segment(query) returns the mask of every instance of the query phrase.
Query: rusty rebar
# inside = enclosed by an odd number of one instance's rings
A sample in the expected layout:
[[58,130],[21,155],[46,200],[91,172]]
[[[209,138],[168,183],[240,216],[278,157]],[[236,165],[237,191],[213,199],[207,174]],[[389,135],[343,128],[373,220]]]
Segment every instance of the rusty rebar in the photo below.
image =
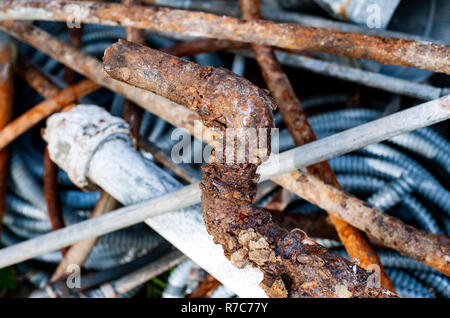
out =
[[[256,192],[256,169],[270,149],[260,149],[253,163],[229,163],[216,148],[209,164],[205,167],[201,184],[203,217],[208,231],[214,238],[215,242],[222,245],[225,254],[235,266],[242,267],[249,264],[262,270],[264,277],[261,286],[270,297],[302,297],[306,296],[329,297],[351,296],[358,297],[389,297],[394,295],[385,289],[366,285],[370,275],[363,269],[327,250],[307,237],[303,231],[297,229],[288,233],[272,221],[269,213],[262,209],[255,208],[251,204]],[[159,94],[198,112],[204,124],[208,127],[214,127],[226,133],[225,128],[243,128],[270,129],[273,125],[272,111],[275,107],[265,92],[256,87],[247,80],[227,70],[201,66],[133,43],[120,40],[105,51],[104,60],[104,68],[112,77]],[[335,286],[344,283],[345,287],[338,291]],[[145,76],[143,70],[155,69],[159,72],[146,72]]]
[[[261,70],[266,83],[279,108],[288,130],[293,139],[296,146],[299,146],[308,143],[317,139],[314,132],[287,76],[284,72],[273,51],[270,47],[260,45],[256,44],[252,44],[252,49]],[[366,236],[356,228],[330,214],[330,219],[334,225],[341,240],[348,254],[351,259],[358,259],[360,266],[367,269],[374,265],[380,267],[381,281],[382,286],[394,292],[395,290],[393,285],[382,265],[374,249],[370,244]],[[306,168],[308,172],[316,176],[325,182],[341,190],[342,189],[337,180],[337,179],[328,162],[323,162]],[[244,19],[248,21],[262,19],[262,16],[258,0],[239,0]]]
[[66,21],[73,14],[66,7],[76,4],[80,9],[80,22],[85,23],[115,25],[186,34],[195,36],[199,36],[253,43],[290,49],[315,50],[349,57],[373,60],[385,64],[389,64],[409,66],[450,74],[450,48],[445,45],[427,42],[343,32],[329,29],[317,28],[288,23],[277,23],[263,20],[253,21],[245,21],[234,18],[206,13],[171,9],[140,6],[127,7],[119,4],[109,3],[66,1],[9,0],[0,2],[0,20],[37,20]]
[[139,139],[139,144],[140,149],[151,154],[155,160],[163,165],[168,168],[178,176],[184,180],[190,183],[194,183],[200,181],[200,174],[189,165],[184,165],[175,163],[163,150],[149,140]]
[[99,85],[89,80],[83,80],[78,83],[67,88],[50,98],[45,100],[37,105],[14,120],[0,131],[0,149],[4,148],[20,135],[32,127],[40,121],[51,114],[60,110],[65,106],[75,101],[79,98],[90,93],[99,88]]
[[339,218],[345,219],[349,223],[361,230],[381,241],[385,246],[397,250],[402,254],[415,259],[428,265],[447,275],[450,275],[450,238],[447,236],[430,233],[414,228],[358,199],[322,182],[318,179],[301,171],[296,171],[289,173],[292,178],[286,178],[282,175],[272,179],[288,190],[293,191],[304,199],[318,206]]
[[[82,40],[82,28],[80,27],[73,27],[75,28],[70,28],[68,31],[69,36],[68,40],[68,44],[74,47],[75,48],[81,48]],[[76,72],[70,68],[66,67],[64,68],[63,77],[63,81],[66,83],[72,85],[75,81]]]
[[[13,73],[17,52],[17,47],[10,37],[0,32],[0,129],[8,125],[12,117],[13,109],[13,96],[14,92],[13,83]],[[3,215],[5,206],[7,181],[8,181],[9,167],[9,149],[4,149],[0,151],[0,235],[1,235]]]

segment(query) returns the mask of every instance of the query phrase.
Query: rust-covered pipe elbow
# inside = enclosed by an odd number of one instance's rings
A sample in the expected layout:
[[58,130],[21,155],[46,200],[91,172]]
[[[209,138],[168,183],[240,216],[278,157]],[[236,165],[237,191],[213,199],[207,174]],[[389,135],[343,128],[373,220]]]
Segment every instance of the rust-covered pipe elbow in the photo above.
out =
[[[206,126],[214,128],[269,128],[273,127],[273,112],[274,105],[267,93],[244,78],[239,76],[224,68],[203,67],[197,64],[169,55],[157,50],[152,50],[144,46],[119,39],[117,43],[109,47],[104,53],[104,69],[110,76],[136,86],[146,89],[187,107],[195,111],[200,115]],[[134,54],[129,54],[131,49]]]
[[[207,127],[219,129],[226,140],[224,148],[228,147],[228,138],[231,134],[229,128],[241,129],[250,128],[257,130],[257,150],[248,150],[248,152],[256,152],[256,156],[247,156],[248,160],[243,162],[231,160],[227,151],[223,151],[214,143],[214,151],[209,164],[204,167],[204,173],[201,184],[202,194],[202,212],[208,232],[213,236],[215,242],[222,245],[225,254],[235,266],[240,268],[250,265],[258,268],[265,274],[261,286],[270,297],[390,297],[395,295],[371,282],[372,274],[312,241],[304,232],[298,229],[288,232],[274,223],[268,211],[251,206],[256,190],[257,179],[256,168],[270,153],[270,134],[267,130],[273,127],[273,114],[274,104],[266,92],[245,79],[227,70],[201,66],[137,44],[120,40],[105,51],[103,62],[105,71],[113,78],[153,92],[185,106],[197,112]],[[234,134],[232,148],[251,144],[250,134]]]

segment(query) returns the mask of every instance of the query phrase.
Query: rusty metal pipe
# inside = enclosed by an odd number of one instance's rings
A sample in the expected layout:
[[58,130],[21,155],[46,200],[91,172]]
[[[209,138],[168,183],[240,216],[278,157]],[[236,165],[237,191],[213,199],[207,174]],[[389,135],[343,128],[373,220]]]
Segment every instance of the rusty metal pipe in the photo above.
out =
[[[263,164],[259,170],[262,181],[272,178],[278,174],[298,169],[360,148],[372,143],[380,142],[388,138],[450,118],[450,96],[441,99],[428,102],[400,112],[351,129],[336,135],[331,136],[274,156],[279,158]],[[174,209],[186,207],[200,202],[200,192],[198,184],[187,186],[164,197],[149,201],[142,204],[117,210],[108,215],[104,215],[97,218],[73,225],[61,230],[49,233],[4,249],[0,250],[0,268],[23,261],[88,238],[99,236],[130,225],[139,223],[148,218]],[[314,191],[314,188],[305,188],[306,191]],[[273,165],[274,161],[279,161],[280,165]],[[289,175],[285,175],[286,180],[292,179]],[[341,216],[346,213],[344,208]],[[362,206],[364,201],[359,201]],[[350,223],[348,218],[343,218]],[[371,225],[377,227],[376,223]]]
[[356,58],[370,59],[385,64],[389,64],[409,66],[450,74],[450,48],[446,45],[417,41],[350,33],[327,29],[308,27],[295,24],[270,22],[262,20],[246,22],[235,18],[205,13],[170,9],[139,6],[127,7],[120,4],[72,1],[9,0],[0,2],[0,20],[39,20],[66,21],[73,14],[67,7],[76,4],[80,9],[79,19],[83,23],[88,23],[112,25],[121,25],[138,28],[179,33],[196,36],[200,36],[280,47],[290,49],[315,50]]
[[[251,203],[256,193],[256,168],[263,160],[268,149],[263,146],[255,157],[244,163],[229,163],[225,155],[216,150],[205,169],[201,184],[203,215],[208,232],[214,237],[215,242],[222,245],[225,254],[236,267],[241,268],[248,264],[261,270],[264,274],[264,278],[260,285],[270,297],[328,297],[351,296],[362,297],[388,297],[393,295],[383,288],[368,287],[365,283],[369,278],[366,271],[359,268],[354,272],[348,269],[351,263],[342,263],[336,256],[308,238],[302,230],[295,230],[288,233],[274,223],[267,211],[253,207]],[[273,127],[272,111],[275,107],[265,93],[245,79],[227,70],[201,66],[133,43],[120,40],[105,51],[104,60],[104,69],[113,77],[157,93],[198,112],[204,124],[208,127],[220,129],[225,135],[229,132],[226,128],[251,128],[267,130]],[[336,284],[342,283],[343,278],[346,282],[343,294],[335,290]],[[259,138],[248,142],[261,145]],[[158,71],[141,73],[142,68]],[[308,281],[315,281],[313,285],[303,284]],[[245,142],[238,136],[238,144]],[[322,270],[324,276],[316,275]],[[311,250],[308,245],[315,246]]]
[[[293,139],[296,146],[299,146],[308,143],[317,139],[304,111],[292,87],[288,78],[274,54],[273,50],[269,47],[256,44],[252,44],[252,49],[261,70],[266,83],[279,108],[288,130]],[[330,214],[330,219],[335,227],[340,238],[351,260],[352,259],[358,259],[360,266],[367,269],[374,265],[380,267],[381,281],[382,286],[394,292],[394,287],[383,267],[375,251],[364,234],[354,227],[342,220]],[[322,162],[315,165],[307,167],[307,171],[329,184],[341,190],[342,190],[333,171],[327,162]],[[258,0],[239,0],[244,19],[248,21],[262,19],[262,16]]]
[[61,88],[57,86],[50,77],[46,74],[30,61],[23,56],[19,54],[18,58],[18,62],[16,65],[15,70],[35,91],[44,98],[48,98],[55,95],[61,91]]

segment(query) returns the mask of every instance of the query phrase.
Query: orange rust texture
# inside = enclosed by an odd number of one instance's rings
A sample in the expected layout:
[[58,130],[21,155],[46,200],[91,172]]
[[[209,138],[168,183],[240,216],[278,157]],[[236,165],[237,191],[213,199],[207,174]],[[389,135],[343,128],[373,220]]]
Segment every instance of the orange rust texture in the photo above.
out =
[[[215,242],[222,245],[225,254],[235,266],[241,268],[248,264],[258,268],[265,274],[261,286],[270,297],[392,297],[396,295],[383,288],[377,288],[368,284],[370,273],[314,242],[302,231],[298,229],[288,232],[274,223],[268,211],[251,206],[256,192],[256,170],[259,163],[223,163],[217,155],[217,147],[211,161],[205,168],[201,185],[202,193],[202,210],[207,230],[213,237]],[[151,91],[182,104],[198,113],[206,126],[218,128],[223,131],[227,128],[273,128],[272,110],[275,106],[265,92],[252,84],[247,80],[227,70],[201,66],[133,43],[120,40],[105,51],[104,60],[104,70],[114,78]]]
[[[329,29],[309,27],[290,23],[279,23],[261,20],[255,21],[245,21],[230,17],[200,12],[141,6],[127,7],[116,3],[77,2],[81,9],[88,13],[82,18],[82,22],[86,22],[114,25],[126,24],[126,26],[198,36],[252,43],[289,49],[314,50],[350,57],[373,60],[385,64],[391,64],[409,66],[450,74],[450,48],[445,45],[433,43],[344,32]],[[7,14],[8,10],[21,8],[23,11],[44,10],[52,20],[65,21],[71,14],[70,10],[65,10],[63,6],[72,4],[72,2],[52,2],[13,0],[0,1],[0,10]]]
[[[259,65],[266,83],[279,108],[283,118],[296,146],[300,146],[317,139],[286,74],[285,74],[272,49],[266,46],[256,44],[252,44],[252,49]],[[382,265],[374,249],[370,244],[364,233],[342,220],[341,220],[330,214],[330,219],[334,225],[345,248],[350,258],[353,259],[357,258],[361,267],[367,269],[374,265],[380,266],[381,282],[382,286],[392,291],[395,291],[394,287]],[[342,190],[333,171],[327,162],[322,162],[315,165],[307,167],[307,171],[312,174],[335,187]],[[258,0],[239,0],[244,19],[249,20],[255,20],[262,19],[262,16]]]
[[45,98],[48,98],[58,93],[60,89],[49,77],[40,70],[32,63],[23,56],[19,54],[15,70],[35,91]]
[[[12,118],[13,106],[13,71],[16,52],[13,44],[7,40],[3,40],[6,42],[0,43],[0,130],[8,124]],[[0,234],[1,234],[3,214],[4,212],[6,196],[6,189],[8,177],[9,157],[9,149],[4,149],[0,151]]]
[[90,80],[84,80],[63,90],[52,97],[40,103],[14,120],[0,131],[0,149],[2,149],[27,130],[32,127],[40,121],[53,113],[61,110],[65,106],[73,102],[79,98],[90,93],[99,88],[98,84],[94,83]]
[[[139,135],[143,112],[143,109],[132,102],[128,100],[125,100],[123,111],[123,118],[127,121],[130,126],[131,131],[134,138],[138,141]],[[146,41],[146,34],[145,30],[127,27],[126,30],[126,38],[128,41],[140,44],[145,45]],[[140,4],[140,0],[122,0],[122,4],[129,7],[131,6],[135,6]]]
[[190,294],[188,298],[209,298],[214,291],[222,284],[211,275],[209,273],[206,278],[202,281],[200,283],[194,291]]

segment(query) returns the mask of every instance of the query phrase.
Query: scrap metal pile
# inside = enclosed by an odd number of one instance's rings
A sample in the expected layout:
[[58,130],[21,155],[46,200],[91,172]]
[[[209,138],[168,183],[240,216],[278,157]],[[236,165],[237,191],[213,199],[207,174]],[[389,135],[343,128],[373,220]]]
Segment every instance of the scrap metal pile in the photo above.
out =
[[228,1],[135,0],[109,1],[10,0],[0,1],[0,197],[1,233],[0,268],[12,267],[21,288],[6,295],[38,297],[141,297],[148,281],[174,267],[160,296],[167,297],[450,297],[450,145],[446,120],[450,118],[449,76],[450,72],[450,31],[447,25],[450,3],[445,1],[351,1],[329,0],[290,1],[250,0]]

